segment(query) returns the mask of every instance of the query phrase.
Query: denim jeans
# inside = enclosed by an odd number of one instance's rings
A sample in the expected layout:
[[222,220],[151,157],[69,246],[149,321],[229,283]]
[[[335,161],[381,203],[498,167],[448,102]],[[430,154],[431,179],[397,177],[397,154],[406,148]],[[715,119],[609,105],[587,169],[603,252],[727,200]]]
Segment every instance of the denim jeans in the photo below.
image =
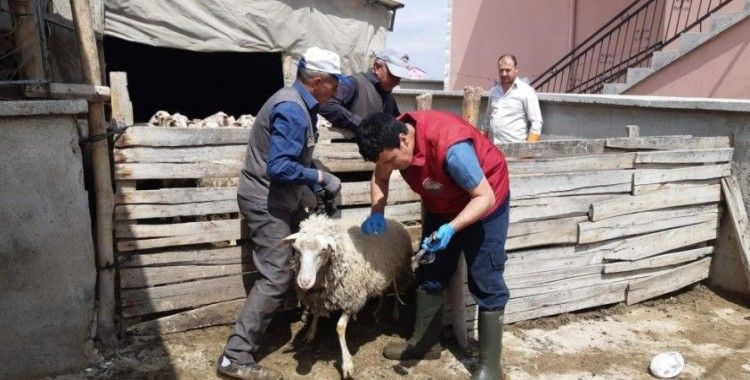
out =
[[[504,309],[509,297],[509,291],[503,277],[504,267],[506,259],[505,244],[509,223],[509,199],[506,199],[502,205],[490,215],[455,234],[445,250],[436,252],[436,258],[433,263],[420,266],[417,272],[417,285],[429,294],[439,294],[447,287],[456,267],[462,250],[466,258],[468,273],[468,286],[481,311],[494,311]],[[423,230],[423,237],[428,236],[442,225],[451,221],[438,215],[428,212],[425,218],[425,224]]]

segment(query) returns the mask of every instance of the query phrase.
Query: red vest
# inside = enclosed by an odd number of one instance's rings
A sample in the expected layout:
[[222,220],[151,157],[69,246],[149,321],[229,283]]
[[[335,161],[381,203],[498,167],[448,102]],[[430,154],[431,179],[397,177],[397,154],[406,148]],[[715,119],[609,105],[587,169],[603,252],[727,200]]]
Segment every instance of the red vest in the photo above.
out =
[[451,113],[440,111],[418,111],[401,114],[398,119],[415,127],[414,156],[410,167],[400,172],[411,189],[420,195],[427,209],[446,218],[452,219],[460,213],[470,200],[470,196],[468,192],[455,183],[444,167],[447,150],[457,142],[471,140],[481,168],[495,194],[495,204],[483,217],[495,211],[505,200],[509,193],[509,182],[507,164],[503,153],[475,128],[463,119]]

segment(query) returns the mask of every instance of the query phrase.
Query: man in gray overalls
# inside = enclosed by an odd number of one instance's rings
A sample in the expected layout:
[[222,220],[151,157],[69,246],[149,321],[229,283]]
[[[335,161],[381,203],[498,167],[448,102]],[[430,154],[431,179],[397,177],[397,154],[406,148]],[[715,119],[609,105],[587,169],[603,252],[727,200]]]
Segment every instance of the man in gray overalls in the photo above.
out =
[[336,95],[320,105],[319,114],[331,122],[334,127],[345,128],[358,133],[358,128],[363,119],[371,114],[381,112],[395,117],[401,114],[391,92],[400,83],[402,78],[411,79],[417,79],[425,74],[422,70],[410,65],[408,54],[395,49],[385,49],[377,54],[369,71],[355,74],[349,77],[348,83],[340,84]]
[[259,275],[251,290],[218,362],[217,370],[221,375],[242,379],[283,379],[277,371],[259,366],[253,355],[258,351],[258,340],[267,327],[273,314],[283,302],[293,281],[291,265],[292,247],[280,242],[296,230],[300,221],[306,216],[303,200],[313,198],[310,189],[315,188],[316,192],[329,199],[335,197],[341,189],[340,180],[332,174],[315,168],[311,160],[318,134],[316,126],[318,104],[330,98],[336,91],[340,79],[346,81],[341,75],[339,56],[333,52],[314,47],[306,51],[298,66],[297,79],[291,87],[282,88],[268,99],[258,113],[250,134],[244,167],[241,172],[238,193],[239,208],[249,229],[254,263]]

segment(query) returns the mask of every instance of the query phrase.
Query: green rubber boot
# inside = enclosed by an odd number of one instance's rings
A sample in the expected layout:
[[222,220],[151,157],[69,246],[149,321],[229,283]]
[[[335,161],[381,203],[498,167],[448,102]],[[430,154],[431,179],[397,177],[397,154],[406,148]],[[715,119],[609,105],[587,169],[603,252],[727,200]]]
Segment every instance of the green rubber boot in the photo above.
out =
[[480,360],[478,369],[472,375],[472,380],[496,380],[504,378],[501,368],[501,358],[504,310],[498,311],[480,311],[479,316],[479,332]]
[[430,360],[439,359],[441,355],[442,348],[439,340],[442,329],[443,315],[443,300],[442,295],[432,295],[428,294],[423,290],[417,288],[416,295],[416,311],[414,332],[410,339],[404,343],[392,343],[387,345],[383,350],[383,354],[386,358],[394,360],[419,360],[426,359]]

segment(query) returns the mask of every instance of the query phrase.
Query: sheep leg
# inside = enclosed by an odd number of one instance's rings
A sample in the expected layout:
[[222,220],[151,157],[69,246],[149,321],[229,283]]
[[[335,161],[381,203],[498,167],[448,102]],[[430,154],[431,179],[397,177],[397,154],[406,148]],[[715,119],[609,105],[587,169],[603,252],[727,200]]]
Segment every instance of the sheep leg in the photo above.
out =
[[348,322],[350,316],[346,313],[342,313],[342,314],[338,321],[337,326],[337,331],[341,348],[342,358],[342,377],[346,379],[347,378],[351,378],[354,372],[354,368],[351,355],[347,346],[346,339],[345,335]]
[[309,344],[310,343],[314,340],[317,330],[319,315],[315,314],[314,314],[311,322],[306,332],[305,338],[305,342]]

